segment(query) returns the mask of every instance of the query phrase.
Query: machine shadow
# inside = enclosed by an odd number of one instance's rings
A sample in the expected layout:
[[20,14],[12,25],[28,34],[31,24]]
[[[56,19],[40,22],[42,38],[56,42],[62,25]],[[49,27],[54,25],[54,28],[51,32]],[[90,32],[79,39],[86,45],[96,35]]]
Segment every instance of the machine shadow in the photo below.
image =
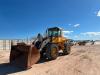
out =
[[[0,66],[0,75],[6,75],[18,72],[25,71],[25,69],[20,68],[10,64],[11,63],[1,63]],[[41,64],[45,62],[49,62],[46,60],[42,59],[40,60],[35,64]]]
[[51,60],[41,59],[36,63],[39,64],[46,62],[49,62]]
[[16,67],[8,63],[3,63],[1,64],[0,65],[0,75],[7,75],[13,73],[20,72],[21,71],[25,71],[23,69]]

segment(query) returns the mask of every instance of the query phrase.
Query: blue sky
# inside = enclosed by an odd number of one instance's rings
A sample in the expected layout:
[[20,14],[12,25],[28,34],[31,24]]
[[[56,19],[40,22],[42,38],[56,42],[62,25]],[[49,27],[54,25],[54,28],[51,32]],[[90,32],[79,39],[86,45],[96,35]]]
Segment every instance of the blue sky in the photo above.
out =
[[0,0],[0,39],[10,39],[25,38],[35,36],[39,33],[40,33],[44,34],[46,29],[46,28],[51,27],[57,26],[63,28],[64,30],[64,36],[69,37],[67,38],[78,39],[100,39],[100,0]]

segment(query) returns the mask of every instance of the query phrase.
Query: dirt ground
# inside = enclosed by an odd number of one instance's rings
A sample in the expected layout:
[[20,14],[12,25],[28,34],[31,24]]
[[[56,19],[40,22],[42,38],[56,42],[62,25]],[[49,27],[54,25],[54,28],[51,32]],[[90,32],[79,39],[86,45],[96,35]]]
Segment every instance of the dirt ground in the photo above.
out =
[[59,57],[55,60],[47,62],[41,63],[40,63],[33,65],[31,69],[25,71],[21,70],[20,69],[13,66],[8,65],[10,64],[5,64],[9,62],[9,51],[0,51],[0,75],[100,75],[100,45],[92,45],[94,46],[89,45],[87,46],[74,46],[73,45],[72,50],[70,55],[62,56]]

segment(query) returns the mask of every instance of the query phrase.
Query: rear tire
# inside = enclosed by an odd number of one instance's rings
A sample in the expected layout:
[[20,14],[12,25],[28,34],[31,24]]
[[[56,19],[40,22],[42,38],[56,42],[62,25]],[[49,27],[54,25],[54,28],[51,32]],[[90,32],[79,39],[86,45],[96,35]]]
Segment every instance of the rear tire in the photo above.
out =
[[65,46],[64,52],[63,50],[63,55],[67,55],[70,54],[71,50],[71,47],[69,43],[65,43],[64,47]]

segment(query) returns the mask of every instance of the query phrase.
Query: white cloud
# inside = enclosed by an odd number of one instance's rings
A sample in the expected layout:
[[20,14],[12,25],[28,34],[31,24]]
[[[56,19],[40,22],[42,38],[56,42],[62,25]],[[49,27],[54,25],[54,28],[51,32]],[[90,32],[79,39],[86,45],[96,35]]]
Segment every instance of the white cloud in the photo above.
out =
[[100,38],[100,32],[87,32],[76,34],[72,34],[75,32],[73,31],[64,31],[64,36],[75,40],[99,40]]
[[97,14],[97,16],[99,16],[100,18],[100,9]]
[[69,38],[69,36],[67,35],[65,35],[63,36]]
[[73,32],[74,31],[63,31],[64,34],[69,34]]
[[82,35],[93,36],[100,36],[100,32],[84,32],[86,33],[81,33]]
[[81,33],[81,35],[79,35],[83,38],[81,39],[88,39],[95,40],[99,40],[100,38],[100,32],[84,32],[86,33]]
[[63,36],[69,38],[71,33],[73,33],[73,31],[63,31]]
[[75,35],[74,38],[79,38],[79,36],[77,35]]
[[81,25],[79,24],[75,24],[74,27],[79,27]]
[[68,24],[70,26],[73,24]]

